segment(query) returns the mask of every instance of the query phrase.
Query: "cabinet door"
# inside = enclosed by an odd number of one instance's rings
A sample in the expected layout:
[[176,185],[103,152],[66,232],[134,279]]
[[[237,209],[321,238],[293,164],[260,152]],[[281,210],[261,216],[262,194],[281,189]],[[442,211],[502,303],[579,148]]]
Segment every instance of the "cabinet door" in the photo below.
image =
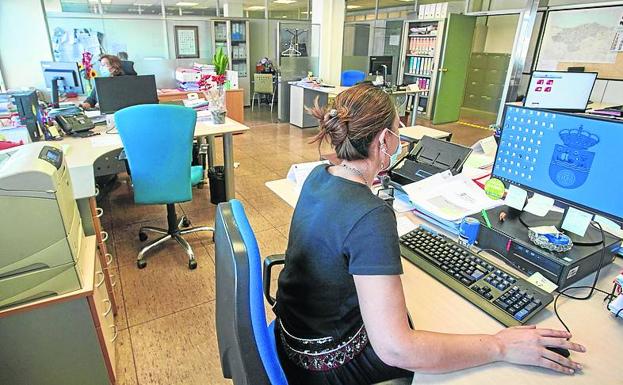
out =
[[[475,17],[456,14],[450,14],[448,20],[445,34],[442,61],[438,70],[438,82],[433,119],[433,124],[453,122],[458,120],[465,90],[466,75],[471,54],[472,41],[475,25]],[[478,78],[473,78],[473,81],[478,81]]]

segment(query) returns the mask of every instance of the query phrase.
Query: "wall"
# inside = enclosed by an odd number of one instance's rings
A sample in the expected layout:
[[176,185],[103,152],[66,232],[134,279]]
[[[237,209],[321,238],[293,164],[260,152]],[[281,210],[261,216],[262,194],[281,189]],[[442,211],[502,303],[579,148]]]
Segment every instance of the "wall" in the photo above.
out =
[[312,22],[321,25],[320,36],[319,71],[319,75],[326,83],[333,84],[340,84],[342,49],[343,41],[345,0],[313,0],[312,7],[313,11],[312,16]]
[[[44,89],[45,85],[40,62],[52,60],[52,55],[47,33],[44,14],[40,0],[0,0],[0,62],[6,88],[35,87]],[[26,32],[17,34],[16,31],[22,31]]]
[[493,53],[506,53],[511,54],[517,27],[518,15],[502,15],[498,16],[492,16],[488,18],[487,25],[487,34],[484,48],[484,52]]

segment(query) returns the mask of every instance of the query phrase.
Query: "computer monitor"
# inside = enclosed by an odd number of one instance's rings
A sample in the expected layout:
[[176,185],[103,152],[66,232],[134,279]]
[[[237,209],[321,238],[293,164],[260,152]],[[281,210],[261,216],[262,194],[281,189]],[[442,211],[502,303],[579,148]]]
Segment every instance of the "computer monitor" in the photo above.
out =
[[42,70],[47,88],[51,89],[52,93],[52,104],[58,107],[59,92],[70,93],[83,94],[84,90],[82,81],[79,70],[78,63],[74,62],[57,62],[43,61],[41,64]]
[[144,104],[158,104],[158,99],[155,79],[155,75],[141,75],[137,76],[127,76],[99,77],[95,78],[95,83],[100,112],[105,114],[112,113],[129,106]]
[[507,184],[513,184],[524,189],[554,198],[563,206],[574,206],[581,210],[599,214],[618,222],[623,221],[623,201],[621,197],[623,182],[619,172],[623,167],[623,158],[621,154],[623,139],[623,122],[580,114],[563,113],[549,110],[534,109],[520,106],[506,105],[503,121],[503,127],[493,168],[492,176],[500,179]]
[[524,106],[529,107],[552,109],[563,111],[585,111],[597,76],[595,72],[534,71],[532,74],[527,94],[524,100]]
[[384,74],[384,68],[381,66],[385,65],[387,68],[387,75],[392,75],[392,70],[393,56],[371,56],[369,60],[369,74],[372,75],[380,74]]

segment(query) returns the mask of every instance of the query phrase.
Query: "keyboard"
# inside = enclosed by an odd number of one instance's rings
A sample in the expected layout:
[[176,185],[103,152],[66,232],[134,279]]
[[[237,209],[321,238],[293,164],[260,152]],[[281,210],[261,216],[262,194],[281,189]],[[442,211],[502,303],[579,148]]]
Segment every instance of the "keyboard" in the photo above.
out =
[[449,238],[430,229],[424,227],[420,227],[400,237],[400,246],[402,256],[469,301],[480,309],[506,326],[515,326],[524,324],[531,318],[553,301],[553,296],[527,281],[466,248]]

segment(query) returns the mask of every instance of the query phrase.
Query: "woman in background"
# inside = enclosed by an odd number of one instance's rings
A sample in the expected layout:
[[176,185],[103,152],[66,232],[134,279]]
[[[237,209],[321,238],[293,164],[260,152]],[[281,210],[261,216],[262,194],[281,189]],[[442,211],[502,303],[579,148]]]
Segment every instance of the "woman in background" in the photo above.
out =
[[[122,68],[122,64],[120,60],[117,56],[111,55],[102,55],[99,60],[100,66],[100,77],[121,76],[125,75],[125,74]],[[89,109],[93,108],[97,105],[98,101],[96,90],[95,86],[91,91],[89,95],[81,105],[85,109]]]

